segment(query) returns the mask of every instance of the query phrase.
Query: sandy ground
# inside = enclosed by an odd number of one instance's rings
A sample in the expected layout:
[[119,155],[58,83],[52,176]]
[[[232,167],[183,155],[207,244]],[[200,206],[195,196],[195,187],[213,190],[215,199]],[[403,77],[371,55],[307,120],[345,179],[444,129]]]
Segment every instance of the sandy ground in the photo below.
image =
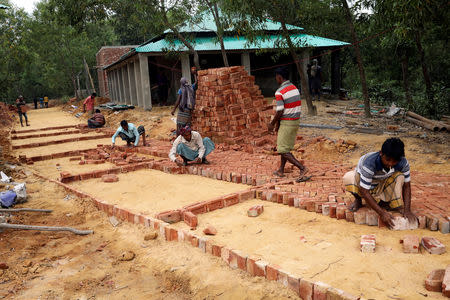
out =
[[[425,251],[420,254],[404,254],[399,240],[406,234],[415,234],[419,236],[434,236],[448,246],[450,242],[450,236],[426,230],[404,231],[394,231],[350,223],[278,204],[257,200],[251,200],[228,208],[216,210],[210,213],[199,215],[199,226],[196,231],[198,235],[205,235],[201,232],[209,224],[214,226],[218,231],[217,235],[209,238],[232,249],[238,249],[249,255],[253,255],[271,263],[277,264],[290,273],[299,275],[303,278],[310,278],[314,281],[321,281],[367,299],[426,299],[419,293],[428,294],[435,299],[444,299],[437,293],[430,293],[424,289],[424,277],[434,269],[442,268],[450,262],[450,252],[443,255],[431,255]],[[376,253],[361,253],[359,249],[360,237],[364,234],[375,234],[377,239]],[[264,204],[264,211],[258,218],[248,218],[247,208],[259,204]],[[178,222],[175,227],[189,229],[185,222]],[[300,240],[301,235],[307,242]]]
[[[96,148],[97,144],[111,145],[111,138],[102,138],[98,139],[83,141],[79,141],[59,144],[30,148],[18,149],[14,151],[16,156],[22,155],[26,155],[28,157],[62,152],[76,150],[82,150]],[[119,143],[116,144],[120,145]]]
[[[182,243],[168,243],[160,239],[144,241],[144,236],[151,231],[143,227],[124,223],[115,228],[111,226],[105,214],[96,210],[89,201],[84,201],[75,197],[67,201],[62,200],[66,194],[59,186],[29,176],[28,183],[30,195],[28,204],[22,206],[38,208],[49,208],[55,211],[49,215],[26,213],[18,214],[10,221],[18,223],[53,226],[70,226],[80,229],[94,229],[94,234],[86,236],[78,236],[68,233],[24,231],[5,231],[0,234],[0,260],[8,265],[9,269],[0,271],[0,298],[15,299],[242,299],[244,294],[246,299],[295,299],[294,293],[262,278],[253,278],[238,270],[231,270],[218,258],[206,255],[199,250]],[[130,261],[121,261],[120,256],[126,251],[132,251],[136,257]]]
[[119,182],[115,183],[104,183],[99,179],[95,179],[72,183],[71,185],[111,204],[117,204],[121,207],[129,209],[136,212],[152,215],[156,213],[172,209],[177,209],[190,204],[211,199],[223,195],[247,189],[248,187],[244,185],[215,180],[193,175],[174,175],[154,170],[141,170],[124,174],[119,174]]
[[60,107],[52,107],[54,108],[42,109],[35,110],[33,109],[29,110],[27,114],[30,126],[22,127],[20,126],[20,122],[17,117],[16,129],[17,131],[24,130],[37,129],[41,128],[58,126],[71,125],[71,124],[76,125],[80,123],[84,123],[84,120],[81,120],[67,114],[61,114]]
[[24,139],[12,140],[12,145],[22,145],[40,142],[56,141],[74,138],[76,138],[88,136],[96,136],[103,135],[103,133],[89,132],[88,133],[82,134],[75,134],[61,135],[44,137],[40,137]]

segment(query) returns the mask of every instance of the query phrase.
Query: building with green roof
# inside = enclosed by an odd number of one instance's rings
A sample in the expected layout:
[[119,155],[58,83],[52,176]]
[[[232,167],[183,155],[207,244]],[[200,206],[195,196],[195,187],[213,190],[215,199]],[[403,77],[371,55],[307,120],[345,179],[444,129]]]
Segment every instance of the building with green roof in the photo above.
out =
[[[141,45],[126,48],[130,50],[123,53],[124,45],[120,48],[123,55],[108,64],[98,59],[106,48],[102,47],[97,55],[100,95],[108,97],[116,102],[130,104],[148,109],[152,109],[152,103],[166,104],[175,101],[181,76],[191,80],[190,68],[193,64],[193,58],[184,44],[174,36],[170,30],[166,30],[162,35],[153,38]],[[299,77],[292,59],[289,55],[275,55],[281,49],[287,50],[280,33],[281,27],[280,23],[268,20],[261,26],[263,34],[250,41],[244,36],[238,35],[239,29],[232,27],[225,30],[224,44],[226,51],[229,65],[243,65],[248,72],[255,76],[255,81],[260,87],[264,95],[271,96],[277,88],[273,74],[274,68],[278,65],[286,65],[291,71],[291,81],[299,87]],[[292,40],[301,50],[304,64],[309,63],[309,54],[316,55],[320,63],[326,65],[325,72],[331,80],[331,92],[337,94],[341,88],[339,54],[341,48],[350,44],[340,41],[306,34],[303,28],[297,26],[287,25]],[[223,63],[220,45],[216,33],[217,29],[211,14],[204,13],[200,22],[181,26],[178,31],[190,39],[199,56],[201,69],[223,67]],[[320,54],[331,50],[331,54],[324,59]],[[168,89],[168,99],[164,99],[164,89]],[[107,47],[110,52],[112,47]]]

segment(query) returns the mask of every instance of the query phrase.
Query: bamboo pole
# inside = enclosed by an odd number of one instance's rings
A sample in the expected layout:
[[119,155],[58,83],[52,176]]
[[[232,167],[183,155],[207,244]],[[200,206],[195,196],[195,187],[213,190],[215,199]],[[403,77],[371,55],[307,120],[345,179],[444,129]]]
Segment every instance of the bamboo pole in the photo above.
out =
[[0,209],[0,212],[6,212],[10,213],[15,212],[44,212],[48,213],[52,212],[52,210],[46,209],[41,209],[23,208],[17,208],[15,209]]
[[10,229],[31,230],[52,231],[68,231],[78,235],[87,235],[93,233],[93,231],[91,230],[79,230],[69,227],[56,227],[40,226],[26,225],[16,224],[0,223],[0,229]]
[[408,116],[404,118],[406,119],[406,120],[414,124],[425,128],[434,131],[438,131],[439,129],[440,128],[436,125],[431,123],[425,122],[422,121]]

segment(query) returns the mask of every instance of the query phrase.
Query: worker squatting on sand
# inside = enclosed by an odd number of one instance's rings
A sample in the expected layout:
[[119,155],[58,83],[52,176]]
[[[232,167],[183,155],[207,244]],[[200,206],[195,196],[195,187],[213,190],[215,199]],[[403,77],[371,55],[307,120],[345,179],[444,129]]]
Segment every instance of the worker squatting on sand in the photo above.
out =
[[[190,160],[195,162],[193,163],[198,163],[209,164],[206,158],[215,148],[215,144],[211,140],[210,138],[206,137],[202,139],[201,135],[196,131],[192,131],[189,125],[187,125],[180,129],[180,134],[175,140],[169,153],[169,157],[171,161],[175,162],[178,166],[186,166]],[[181,161],[176,158],[176,153],[181,157],[183,161]]]
[[140,126],[136,128],[136,127],[133,123],[129,123],[125,120],[121,120],[119,128],[116,131],[112,137],[112,145],[114,148],[116,137],[118,136],[122,138],[122,140],[126,141],[128,147],[133,147],[131,146],[137,147],[139,143],[140,136],[142,135],[143,143],[144,146],[147,146],[145,134],[145,130],[144,126]]
[[386,209],[401,211],[410,222],[416,222],[417,218],[411,211],[411,198],[410,167],[405,155],[404,148],[404,144],[399,138],[389,138],[383,144],[380,152],[371,152],[361,157],[355,170],[346,173],[343,178],[346,190],[354,195],[355,200],[350,209],[356,212],[362,205],[362,198],[374,210],[376,211],[386,225],[391,228],[394,226],[394,217]]
[[105,124],[105,118],[98,108],[97,110],[96,108],[95,112],[92,117],[88,119],[88,127],[91,128],[100,128],[104,126]]
[[285,68],[279,68],[275,70],[277,84],[281,85],[275,93],[276,103],[276,113],[272,121],[268,126],[269,131],[277,130],[277,151],[281,158],[280,168],[273,174],[280,177],[284,177],[284,170],[287,160],[300,170],[300,175],[296,182],[301,182],[309,180],[312,177],[304,175],[307,173],[308,169],[297,160],[290,151],[294,148],[295,142],[300,121],[301,107],[300,91],[288,80],[289,76],[289,71]]

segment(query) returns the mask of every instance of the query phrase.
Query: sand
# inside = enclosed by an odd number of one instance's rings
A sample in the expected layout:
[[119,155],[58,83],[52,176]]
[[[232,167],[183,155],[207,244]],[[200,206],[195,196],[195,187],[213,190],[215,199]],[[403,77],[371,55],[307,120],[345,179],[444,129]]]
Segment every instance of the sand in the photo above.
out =
[[132,211],[152,215],[166,210],[177,209],[190,204],[211,199],[223,195],[247,189],[248,187],[244,185],[215,180],[193,175],[174,175],[154,170],[141,170],[139,171],[123,174],[119,174],[119,182],[115,183],[104,183],[99,179],[95,179],[72,183],[71,185],[96,197],[109,203],[119,205],[120,207],[129,209]]
[[76,125],[80,123],[84,123],[84,121],[76,118],[68,114],[61,113],[60,107],[53,107],[55,108],[41,109],[36,110],[32,109],[27,113],[30,126],[21,127],[18,120],[15,128],[17,131],[24,130],[37,129],[41,128],[59,126],[72,125]]
[[[111,138],[101,138],[103,139],[98,139],[83,141],[79,141],[59,144],[30,148],[18,149],[14,151],[16,156],[22,155],[26,155],[27,157],[57,153],[68,151],[77,150],[82,150],[94,148],[99,144],[110,145],[111,143]],[[119,143],[116,144],[119,145]]]
[[103,133],[91,132],[87,132],[89,133],[81,134],[83,133],[73,134],[62,135],[43,137],[30,138],[24,139],[12,140],[12,145],[24,145],[28,144],[41,142],[56,141],[74,138],[89,136],[96,136],[103,135]]
[[[437,299],[443,299],[440,294],[427,292],[424,287],[424,279],[433,269],[444,268],[450,261],[450,252],[443,255],[430,255],[427,251],[420,254],[404,254],[399,240],[406,234],[414,234],[420,236],[434,236],[449,247],[450,243],[450,235],[426,230],[404,231],[394,231],[350,223],[278,204],[257,200],[252,200],[247,202],[198,216],[199,226],[195,233],[201,235],[207,224],[213,225],[218,231],[217,235],[209,238],[232,249],[238,249],[250,255],[254,255],[274,264],[277,264],[290,273],[314,280],[324,282],[358,296],[370,299],[425,299],[420,293],[431,295]],[[376,253],[361,253],[359,249],[360,235],[372,233],[376,235],[377,241]],[[246,214],[248,208],[257,204],[264,204],[264,211],[259,217],[249,218]],[[179,228],[189,228],[183,221],[174,225]],[[306,243],[300,240],[301,235],[305,237]]]

